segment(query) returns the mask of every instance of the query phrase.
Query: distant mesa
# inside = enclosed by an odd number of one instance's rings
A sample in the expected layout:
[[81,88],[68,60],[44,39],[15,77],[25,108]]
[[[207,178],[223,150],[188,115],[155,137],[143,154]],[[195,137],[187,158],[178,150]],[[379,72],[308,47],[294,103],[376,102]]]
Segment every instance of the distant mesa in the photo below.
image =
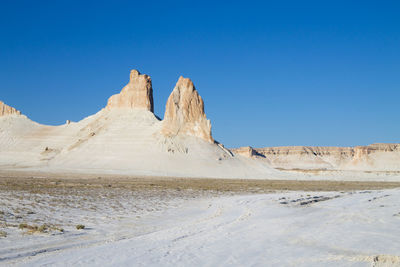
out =
[[398,171],[400,160],[400,144],[380,143],[365,146],[345,147],[329,147],[295,146],[273,147],[257,148],[245,147],[230,149],[233,153],[250,158],[259,157],[263,157],[269,160],[271,166],[280,169],[309,169],[332,170],[362,170],[367,171],[371,170],[390,171]]
[[106,109],[125,108],[129,108],[142,109],[154,112],[153,95],[152,83],[151,79],[148,75],[142,74],[137,70],[131,70],[130,75],[130,80],[128,84],[123,88],[121,92],[110,97],[107,104]]
[[367,155],[372,154],[376,152],[395,152],[400,151],[400,144],[381,143],[377,143],[366,146],[344,147],[340,147],[296,146],[271,147],[261,148],[244,147],[232,149],[235,153],[245,156],[250,157],[262,155],[266,157],[284,156],[293,155],[303,156],[304,155],[308,155],[320,157],[327,156],[344,157],[348,157],[357,159]]
[[209,142],[213,143],[214,141],[211,134],[211,123],[206,117],[204,110],[204,103],[201,97],[198,93],[193,83],[189,78],[185,78],[181,76],[167,101],[163,124],[162,133],[166,136],[174,136],[180,134],[184,134],[197,137]]
[[21,112],[12,107],[5,104],[4,102],[0,101],[0,116],[13,115],[13,114],[17,115],[21,115]]

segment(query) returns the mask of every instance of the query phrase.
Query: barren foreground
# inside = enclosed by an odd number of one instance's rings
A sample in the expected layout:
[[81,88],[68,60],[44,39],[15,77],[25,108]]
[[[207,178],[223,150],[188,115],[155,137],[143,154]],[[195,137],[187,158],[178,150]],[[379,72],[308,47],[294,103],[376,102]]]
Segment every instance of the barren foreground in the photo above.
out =
[[[400,183],[309,181],[181,179],[172,178],[80,177],[75,178],[46,176],[25,178],[18,175],[3,175],[0,179],[0,259],[0,265],[38,266],[42,265],[127,266],[223,265],[262,266],[268,265],[293,266],[395,266],[400,264],[400,226]],[[84,229],[77,229],[76,225],[85,225]]]

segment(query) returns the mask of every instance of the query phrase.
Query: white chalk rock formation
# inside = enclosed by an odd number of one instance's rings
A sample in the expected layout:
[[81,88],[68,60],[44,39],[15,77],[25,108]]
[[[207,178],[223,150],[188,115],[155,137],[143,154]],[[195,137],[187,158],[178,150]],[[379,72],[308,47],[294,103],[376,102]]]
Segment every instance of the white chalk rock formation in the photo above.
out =
[[259,157],[264,155],[262,155],[257,153],[257,151],[250,146],[246,146],[248,147],[242,147],[234,149],[232,149],[232,153],[233,152],[236,154],[244,156],[249,158],[254,157]]
[[21,112],[12,107],[5,104],[4,102],[0,101],[0,116],[13,115],[13,114],[20,115],[21,115]]
[[110,97],[107,104],[106,109],[125,108],[144,109],[152,112],[154,111],[153,102],[153,94],[152,83],[151,78],[147,75],[141,74],[136,70],[131,70],[130,75],[130,79],[129,83],[125,86],[119,94],[114,95]]
[[346,147],[322,147],[300,146],[273,147],[259,148],[250,148],[244,147],[230,150],[234,153],[251,158],[260,155],[268,159],[273,167],[280,169],[308,169],[331,170],[362,170],[367,171],[371,170],[388,171],[396,171],[400,170],[400,144],[387,144],[379,143],[366,146]]
[[181,76],[167,101],[165,114],[163,122],[162,132],[165,136],[170,137],[180,134],[198,137],[213,144],[214,141],[211,134],[211,123],[206,117],[204,110],[204,103],[194,86],[193,82],[188,78],[184,78]]
[[77,122],[71,122],[58,126],[42,125],[32,121],[17,110],[0,102],[0,169],[6,170],[54,172],[66,173],[66,172],[102,174],[121,174],[153,176],[186,177],[229,178],[307,179],[312,175],[317,175],[318,179],[357,179],[400,180],[400,144],[377,144],[355,147],[288,147],[254,148],[250,147],[228,150],[212,138],[210,121],[206,118],[203,101],[190,79],[180,77],[167,102],[164,120],[160,121],[153,113],[152,83],[150,77],[132,69],[129,82],[120,93],[111,97],[106,107],[97,113]]

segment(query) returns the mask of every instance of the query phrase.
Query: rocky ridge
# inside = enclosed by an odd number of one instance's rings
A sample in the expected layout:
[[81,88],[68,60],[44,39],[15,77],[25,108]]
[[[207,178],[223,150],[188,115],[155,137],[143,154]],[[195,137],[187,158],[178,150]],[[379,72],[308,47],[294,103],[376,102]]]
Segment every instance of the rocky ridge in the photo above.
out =
[[12,107],[5,104],[4,102],[0,101],[0,116],[13,115],[13,114],[20,115],[21,115],[21,112]]
[[250,158],[262,158],[267,160],[273,166],[277,168],[288,169],[308,168],[335,169],[353,169],[369,167],[373,169],[383,164],[388,169],[398,170],[400,165],[400,144],[381,143],[377,143],[366,146],[344,147],[330,147],[294,146],[272,147],[259,148],[245,147],[230,149],[234,154],[241,155]]
[[340,147],[304,146],[293,146],[271,147],[259,148],[243,147],[231,150],[236,153],[250,156],[265,156],[265,157],[273,155],[285,155],[296,154],[300,155],[307,154],[311,154],[316,156],[333,155],[341,155],[345,156],[358,157],[363,155],[367,155],[377,151],[385,152],[389,152],[400,151],[400,144],[381,143],[377,143],[366,146],[344,147]]

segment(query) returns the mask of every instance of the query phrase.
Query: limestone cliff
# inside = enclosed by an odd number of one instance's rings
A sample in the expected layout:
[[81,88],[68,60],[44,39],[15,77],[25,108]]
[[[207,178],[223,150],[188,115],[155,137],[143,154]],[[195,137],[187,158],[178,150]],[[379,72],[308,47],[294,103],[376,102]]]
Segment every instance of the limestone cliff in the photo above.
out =
[[13,115],[13,114],[20,115],[21,115],[21,112],[12,107],[5,104],[4,102],[0,101],[0,116]]
[[265,158],[265,156],[259,153],[254,149],[250,146],[246,146],[248,147],[242,147],[234,149],[231,149],[231,150],[233,153],[241,155],[249,158],[254,157],[261,157]]
[[166,136],[174,136],[181,134],[198,137],[209,142],[213,143],[214,141],[211,134],[211,124],[209,120],[207,120],[204,110],[204,104],[202,99],[195,88],[193,82],[189,79],[181,76],[167,101],[165,114],[163,122],[162,133]]
[[151,78],[147,75],[141,74],[136,70],[131,70],[130,75],[130,79],[129,83],[125,86],[119,94],[114,95],[110,97],[107,104],[106,109],[124,108],[128,108],[141,109],[148,110],[152,112],[154,111],[153,100],[153,94],[152,83]]
[[389,144],[379,143],[366,146],[346,147],[325,147],[295,146],[275,147],[257,148],[245,147],[234,149],[230,149],[233,153],[252,158],[262,156],[270,162],[273,167],[283,169],[316,169],[339,170],[397,170],[400,168],[400,144]]

